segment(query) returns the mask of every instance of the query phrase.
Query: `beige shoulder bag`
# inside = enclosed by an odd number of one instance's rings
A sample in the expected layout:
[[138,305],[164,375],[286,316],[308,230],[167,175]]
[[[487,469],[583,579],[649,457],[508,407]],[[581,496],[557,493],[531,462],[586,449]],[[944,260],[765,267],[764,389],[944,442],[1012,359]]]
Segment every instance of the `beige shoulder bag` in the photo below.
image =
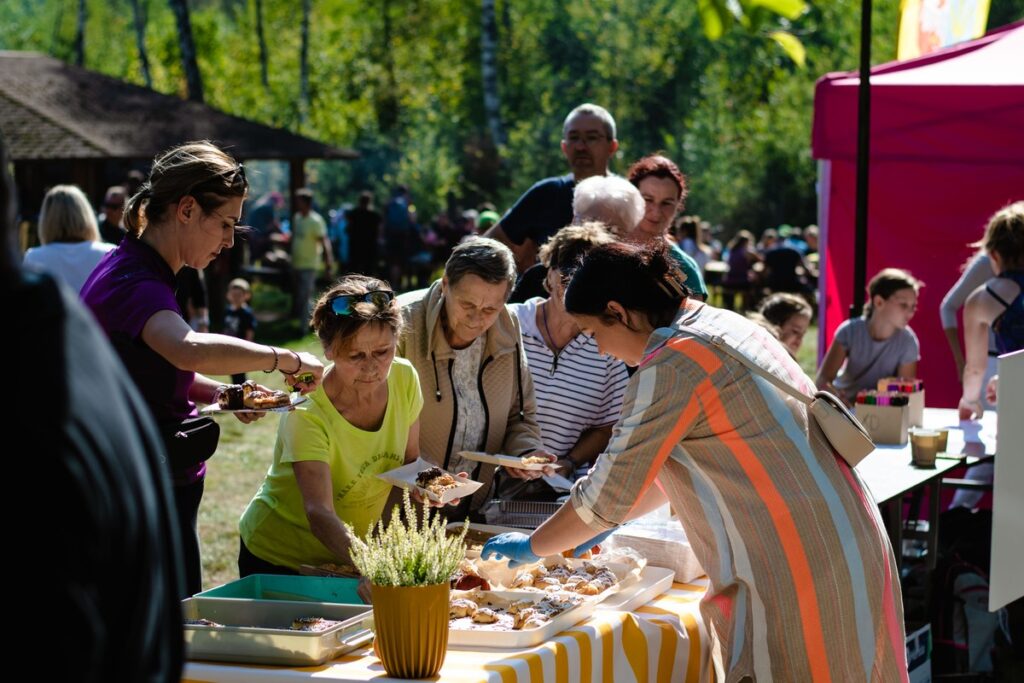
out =
[[703,340],[745,365],[748,369],[772,383],[777,388],[808,405],[809,415],[819,426],[832,447],[850,466],[854,467],[875,449],[875,445],[864,427],[839,398],[828,392],[818,390],[812,397],[805,394],[754,363],[727,343],[725,339],[717,335],[710,336],[691,327],[683,327],[683,331]]

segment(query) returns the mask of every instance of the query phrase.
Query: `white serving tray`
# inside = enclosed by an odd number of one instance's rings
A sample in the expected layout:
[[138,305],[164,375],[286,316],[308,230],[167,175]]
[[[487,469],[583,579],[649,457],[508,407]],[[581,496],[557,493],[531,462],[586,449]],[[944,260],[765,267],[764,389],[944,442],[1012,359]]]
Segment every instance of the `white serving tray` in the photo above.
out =
[[463,480],[450,473],[460,483],[454,488],[446,490],[443,495],[439,497],[427,490],[417,486],[416,479],[419,472],[436,466],[421,458],[413,462],[400,467],[377,475],[377,477],[394,485],[419,491],[421,495],[434,502],[445,504],[459,498],[463,498],[472,494],[484,484],[471,480]]
[[649,602],[670,589],[674,581],[674,571],[670,569],[648,565],[642,570],[638,581],[620,586],[619,590],[609,595],[599,603],[598,608],[602,610],[631,611]]
[[[522,648],[534,646],[549,640],[555,635],[589,618],[595,610],[596,602],[585,599],[581,604],[558,615],[542,627],[515,631],[473,630],[449,629],[449,646],[459,647],[500,648]],[[544,597],[544,593],[523,591],[493,591],[494,595],[515,600],[528,600],[536,602]],[[452,596],[456,598],[460,591],[453,591]]]

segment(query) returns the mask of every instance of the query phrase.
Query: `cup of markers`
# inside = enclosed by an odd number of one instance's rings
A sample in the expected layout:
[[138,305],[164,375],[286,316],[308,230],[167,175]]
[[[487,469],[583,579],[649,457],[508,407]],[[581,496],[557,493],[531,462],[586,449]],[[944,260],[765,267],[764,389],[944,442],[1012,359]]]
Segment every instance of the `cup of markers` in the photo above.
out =
[[877,382],[877,392],[884,392],[908,394],[920,392],[924,389],[924,382],[920,379],[892,378],[883,378]]
[[875,390],[861,390],[856,397],[856,403],[868,405],[889,406],[900,407],[909,405],[909,396],[905,393],[894,390],[887,390],[883,391]]

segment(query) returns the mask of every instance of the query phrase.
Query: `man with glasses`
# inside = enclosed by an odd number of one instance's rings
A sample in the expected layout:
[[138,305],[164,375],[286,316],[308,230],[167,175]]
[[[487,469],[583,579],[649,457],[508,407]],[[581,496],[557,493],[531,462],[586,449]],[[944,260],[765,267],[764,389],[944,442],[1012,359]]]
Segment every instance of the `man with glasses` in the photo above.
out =
[[510,247],[514,252],[518,271],[522,273],[536,262],[538,250],[554,233],[573,221],[572,205],[574,188],[577,182],[592,176],[608,174],[608,162],[618,149],[615,120],[607,110],[597,105],[587,103],[574,108],[564,120],[561,148],[571,168],[571,174],[543,179],[533,185],[486,234]]
[[108,243],[116,245],[120,243],[126,231],[121,224],[126,198],[126,189],[121,186],[111,186],[106,192],[103,204],[103,212],[99,217],[99,229],[101,240]]

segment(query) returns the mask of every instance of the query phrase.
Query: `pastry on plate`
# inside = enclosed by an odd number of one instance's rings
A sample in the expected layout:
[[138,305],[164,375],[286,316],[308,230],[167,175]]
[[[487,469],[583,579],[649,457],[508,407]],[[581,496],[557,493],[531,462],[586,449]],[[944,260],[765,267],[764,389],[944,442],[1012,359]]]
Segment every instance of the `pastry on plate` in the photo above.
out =
[[435,466],[422,471],[417,475],[416,482],[417,486],[433,494],[440,499],[443,496],[444,492],[458,486],[456,479],[450,474]]

